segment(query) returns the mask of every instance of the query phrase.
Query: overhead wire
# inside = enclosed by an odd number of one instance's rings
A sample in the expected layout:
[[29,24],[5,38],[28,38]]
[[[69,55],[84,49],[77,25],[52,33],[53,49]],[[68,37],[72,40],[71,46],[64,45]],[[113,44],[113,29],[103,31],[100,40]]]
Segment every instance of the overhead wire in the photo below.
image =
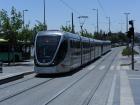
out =
[[62,3],[73,12],[77,13],[79,15],[81,14],[76,10],[73,8],[67,3],[63,0],[58,0]]
[[98,3],[103,12],[103,14],[106,18],[107,15],[105,10],[101,2],[99,1],[101,0],[97,0]]

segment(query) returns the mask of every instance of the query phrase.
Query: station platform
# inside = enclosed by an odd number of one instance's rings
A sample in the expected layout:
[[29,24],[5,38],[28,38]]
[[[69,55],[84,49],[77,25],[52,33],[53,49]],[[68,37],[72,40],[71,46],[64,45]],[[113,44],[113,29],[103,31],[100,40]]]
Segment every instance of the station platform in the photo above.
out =
[[[108,99],[107,104],[108,105],[140,105],[140,54],[134,56],[135,61],[134,66],[134,70],[132,70],[132,68],[131,57],[126,56],[122,56],[121,53],[120,53],[117,58],[116,65],[114,66],[112,65],[110,69],[114,71],[114,75],[112,79],[112,84],[110,90]],[[135,47],[135,50],[140,53],[138,47]]]
[[6,63],[3,64],[2,69],[2,73],[0,73],[0,85],[6,83],[16,80],[22,78],[26,75],[33,73],[33,60],[29,60],[29,61],[22,62],[12,63],[8,66],[8,64]]

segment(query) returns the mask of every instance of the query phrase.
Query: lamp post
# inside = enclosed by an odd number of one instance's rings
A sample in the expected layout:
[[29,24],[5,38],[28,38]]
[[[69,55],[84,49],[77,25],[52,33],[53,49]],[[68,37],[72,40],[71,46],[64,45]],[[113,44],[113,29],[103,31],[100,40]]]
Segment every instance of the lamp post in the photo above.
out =
[[[81,31],[82,33],[81,34],[83,35],[83,26],[85,22],[85,20],[89,17],[87,16],[80,16],[78,17],[79,19]],[[85,19],[83,21],[80,19]]]
[[46,30],[47,29],[46,24],[46,2],[47,1],[43,0],[44,10],[44,23],[43,21],[44,26],[44,30]]
[[110,26],[111,21],[110,23],[110,17],[106,17],[108,20],[109,30],[108,28],[110,34],[111,31]]
[[23,29],[24,27],[24,12],[29,11],[26,9],[24,10],[23,11]]
[[124,13],[126,16],[126,32],[128,32],[128,15],[131,13],[126,12],[128,13]]
[[[126,16],[126,32],[128,32],[128,15],[131,14],[127,12],[123,14],[127,15]],[[126,46],[129,47],[129,41],[128,39],[127,44]]]
[[96,10],[97,14],[97,36],[98,34],[99,30],[99,26],[98,22],[99,24],[98,19],[98,7],[97,9],[93,9],[91,10]]

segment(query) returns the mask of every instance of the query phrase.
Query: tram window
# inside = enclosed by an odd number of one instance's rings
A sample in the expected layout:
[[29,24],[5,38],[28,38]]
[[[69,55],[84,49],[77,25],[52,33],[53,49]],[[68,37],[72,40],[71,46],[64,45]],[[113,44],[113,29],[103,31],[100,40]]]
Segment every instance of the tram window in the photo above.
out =
[[80,41],[77,41],[77,48],[80,48]]
[[64,40],[60,45],[58,52],[54,60],[54,64],[57,65],[58,64],[63,60],[64,60],[65,57],[68,49],[68,41],[66,40]]
[[70,40],[70,47],[73,48],[74,48],[74,40]]
[[41,63],[42,61],[42,59],[46,59],[46,62],[50,62],[52,59],[56,51],[60,38],[60,36],[41,36],[37,38],[36,46],[37,58],[40,59]]

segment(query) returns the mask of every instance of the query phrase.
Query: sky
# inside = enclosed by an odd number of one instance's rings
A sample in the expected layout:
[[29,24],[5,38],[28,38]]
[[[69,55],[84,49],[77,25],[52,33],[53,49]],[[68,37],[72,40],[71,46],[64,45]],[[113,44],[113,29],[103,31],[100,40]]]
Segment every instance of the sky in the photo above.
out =
[[[84,22],[81,19],[79,23],[79,16],[88,16],[88,17],[85,21],[83,28],[90,32],[92,32],[96,31],[97,24],[96,23],[96,18],[97,12],[92,9],[97,9],[98,7],[99,19],[99,29],[108,32],[109,25],[108,18],[105,17],[110,17],[111,23],[111,31],[114,32],[123,31],[121,32],[126,32],[126,15],[123,14],[126,13],[130,13],[128,16],[129,20],[134,20],[135,32],[140,32],[140,27],[139,29],[140,23],[140,12],[139,14],[140,8],[140,0],[46,0],[46,22],[49,30],[50,29],[60,29],[60,28],[63,24],[64,26],[70,24],[71,20],[71,14],[73,11],[74,17],[74,21],[75,29],[76,31],[80,31],[80,22]],[[36,23],[37,25],[37,21],[43,22],[43,0],[0,0],[0,10],[2,9],[6,10],[10,15],[10,12],[13,5],[17,10],[22,12],[23,10],[28,9],[28,11],[24,13],[25,17],[25,24],[30,23],[30,27],[33,27]]]

